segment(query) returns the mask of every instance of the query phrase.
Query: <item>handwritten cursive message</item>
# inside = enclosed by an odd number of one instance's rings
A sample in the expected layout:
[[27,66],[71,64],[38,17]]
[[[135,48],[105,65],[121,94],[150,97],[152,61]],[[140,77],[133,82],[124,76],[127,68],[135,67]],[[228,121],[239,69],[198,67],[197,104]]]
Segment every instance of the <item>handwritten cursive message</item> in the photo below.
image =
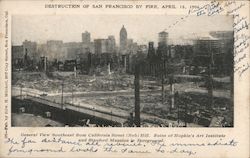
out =
[[223,149],[228,150],[237,146],[239,141],[223,137],[216,137],[213,139],[201,139],[204,141],[199,141],[191,139],[197,137],[205,137],[207,136],[196,135],[198,136],[186,134],[182,136],[172,134],[172,135],[157,136],[149,137],[149,135],[145,136],[139,135],[133,135],[133,137],[128,137],[121,135],[118,137],[106,136],[108,137],[90,137],[86,136],[80,137],[60,137],[47,136],[25,137],[14,138],[10,137],[5,140],[5,143],[8,147],[7,151],[7,155],[18,155],[22,154],[27,155],[43,153],[51,153],[58,154],[67,152],[72,153],[95,153],[99,152],[108,153],[139,154],[159,153],[160,154],[176,154],[186,156],[190,156],[195,155],[203,149],[210,148],[223,147]]

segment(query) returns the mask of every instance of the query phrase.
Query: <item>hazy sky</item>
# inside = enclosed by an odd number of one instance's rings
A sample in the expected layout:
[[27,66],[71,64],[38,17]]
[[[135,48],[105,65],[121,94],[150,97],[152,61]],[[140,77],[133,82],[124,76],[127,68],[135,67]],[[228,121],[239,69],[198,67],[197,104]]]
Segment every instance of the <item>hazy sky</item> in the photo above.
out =
[[199,17],[195,16],[189,17],[184,20],[180,20],[182,16],[156,15],[85,15],[48,15],[44,16],[36,15],[17,15],[12,17],[12,43],[15,45],[20,45],[25,39],[38,42],[39,43],[44,43],[48,40],[62,40],[65,42],[81,42],[81,33],[87,31],[91,33],[91,40],[98,38],[107,38],[108,35],[114,35],[118,45],[119,43],[119,33],[123,24],[128,32],[128,38],[132,38],[140,44],[145,44],[149,41],[157,42],[157,34],[176,22],[179,21],[178,24],[165,31],[169,32],[169,38],[175,39],[182,37],[186,38],[190,37],[194,34],[204,34],[210,31],[232,30],[233,18],[230,16],[215,16],[209,17],[205,16]]

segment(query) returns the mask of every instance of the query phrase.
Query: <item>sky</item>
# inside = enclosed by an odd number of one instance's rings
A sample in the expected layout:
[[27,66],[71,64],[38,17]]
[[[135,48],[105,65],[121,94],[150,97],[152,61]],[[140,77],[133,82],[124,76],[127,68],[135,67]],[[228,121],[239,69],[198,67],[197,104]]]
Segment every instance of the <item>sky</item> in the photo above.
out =
[[[91,33],[91,40],[98,38],[106,38],[110,35],[115,35],[116,43],[119,44],[119,32],[124,24],[128,34],[128,38],[131,38],[139,44],[147,44],[150,40],[157,43],[158,39],[158,33],[166,29],[169,34],[169,38],[176,41],[182,41],[179,39],[193,37],[194,35],[205,34],[211,31],[233,31],[233,20],[232,16],[224,16],[220,15],[216,16],[201,16],[203,17],[191,16],[182,21],[180,15],[176,16],[164,15],[14,15],[12,18],[12,45],[21,45],[24,40],[34,41],[38,43],[46,43],[47,40],[61,40],[64,42],[81,42],[81,33],[87,31]],[[177,21],[179,21],[173,28],[167,29]]]

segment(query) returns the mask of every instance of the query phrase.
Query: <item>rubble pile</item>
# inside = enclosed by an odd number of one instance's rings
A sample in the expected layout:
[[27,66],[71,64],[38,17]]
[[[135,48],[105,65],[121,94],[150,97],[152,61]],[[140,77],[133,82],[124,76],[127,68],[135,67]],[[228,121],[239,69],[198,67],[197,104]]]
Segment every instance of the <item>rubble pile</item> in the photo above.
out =
[[54,92],[61,88],[57,88],[62,86],[63,83],[64,87],[64,91],[67,92],[71,92],[73,87],[73,91],[82,91],[80,92],[89,91],[106,91],[125,90],[133,88],[133,77],[123,74],[125,75],[116,75],[114,74],[101,76],[97,76],[79,75],[75,77],[74,75],[62,76],[61,77],[59,73],[54,74],[53,77],[48,77],[43,73],[32,73],[34,74],[19,75],[15,74],[12,81],[12,85],[19,87],[19,86],[23,86],[23,87],[36,89],[47,92]]

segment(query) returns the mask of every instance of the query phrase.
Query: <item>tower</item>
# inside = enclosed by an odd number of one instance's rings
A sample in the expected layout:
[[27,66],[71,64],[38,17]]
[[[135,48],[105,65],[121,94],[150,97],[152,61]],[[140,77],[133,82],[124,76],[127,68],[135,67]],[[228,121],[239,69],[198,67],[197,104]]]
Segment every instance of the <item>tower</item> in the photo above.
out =
[[127,32],[124,26],[125,25],[123,25],[120,31],[120,52],[123,53],[126,51],[127,45]]
[[163,46],[161,45],[167,46],[168,44],[168,33],[164,31],[161,32],[157,35],[159,35],[158,38],[159,45],[160,45]]
[[82,42],[85,44],[90,44],[91,40],[91,37],[89,32],[85,31],[86,32],[82,33]]
[[150,61],[153,61],[155,57],[155,51],[154,46],[154,42],[149,42],[148,45],[148,55],[147,56]]
[[159,33],[158,36],[158,44],[157,55],[159,59],[162,58],[166,58],[168,55],[167,49],[168,45],[168,33],[164,31],[163,31]]
[[115,51],[116,44],[115,39],[115,37],[113,36],[108,36],[107,42],[108,44],[107,49],[109,50],[106,50],[110,53],[114,53]]

